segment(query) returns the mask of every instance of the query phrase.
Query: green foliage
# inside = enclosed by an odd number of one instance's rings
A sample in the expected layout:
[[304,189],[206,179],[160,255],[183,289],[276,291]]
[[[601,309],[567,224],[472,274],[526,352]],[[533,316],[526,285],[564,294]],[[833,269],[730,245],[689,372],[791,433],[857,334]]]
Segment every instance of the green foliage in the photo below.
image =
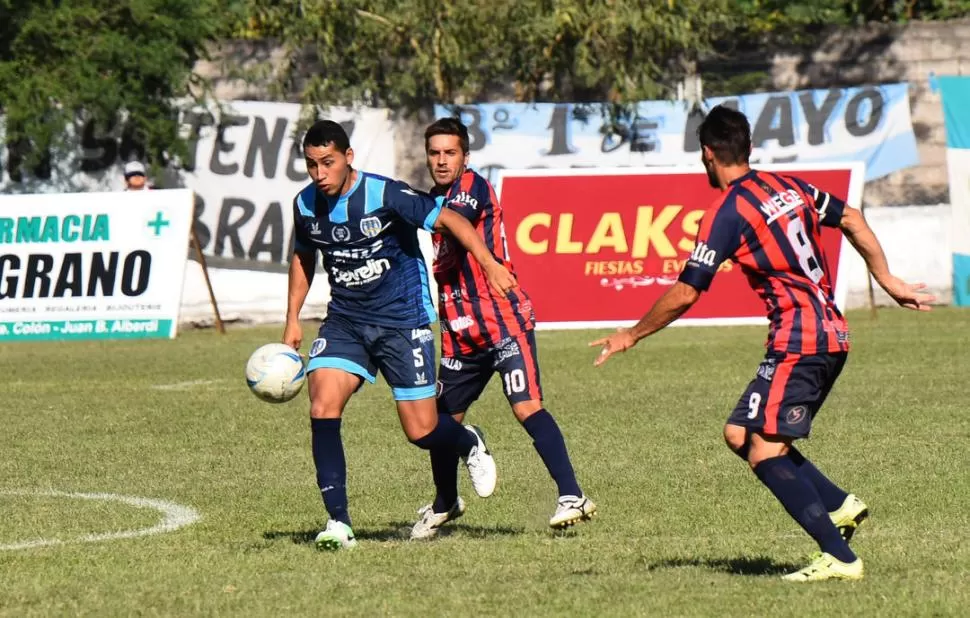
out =
[[222,3],[212,0],[104,0],[19,2],[12,0],[0,0],[0,112],[4,117],[7,143],[13,152],[35,162],[47,151],[64,145],[65,130],[82,118],[95,120],[101,127],[114,127],[124,120],[120,113],[126,112],[128,130],[156,160],[165,152],[178,153],[177,112],[180,101],[186,101],[193,83],[192,69],[196,61],[205,55],[205,45],[219,33]]
[[304,102],[323,104],[359,102],[395,106],[423,105],[430,101],[454,102],[482,96],[487,89],[504,88],[509,98],[524,100],[612,99],[622,101],[665,95],[695,56],[708,48],[727,22],[727,0],[652,0],[646,3],[632,0],[538,0],[530,3],[517,0],[432,1],[428,0],[249,0],[249,18],[238,31],[248,36],[271,37],[284,43],[288,59],[279,76],[279,91],[298,91]]

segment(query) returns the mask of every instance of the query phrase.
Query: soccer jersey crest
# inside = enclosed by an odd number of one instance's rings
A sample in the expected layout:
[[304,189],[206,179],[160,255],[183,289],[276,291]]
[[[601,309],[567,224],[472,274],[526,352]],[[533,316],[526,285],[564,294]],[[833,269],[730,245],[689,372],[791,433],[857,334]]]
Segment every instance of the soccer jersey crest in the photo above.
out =
[[370,239],[378,235],[382,229],[382,225],[380,220],[377,216],[364,217],[360,222],[360,232]]

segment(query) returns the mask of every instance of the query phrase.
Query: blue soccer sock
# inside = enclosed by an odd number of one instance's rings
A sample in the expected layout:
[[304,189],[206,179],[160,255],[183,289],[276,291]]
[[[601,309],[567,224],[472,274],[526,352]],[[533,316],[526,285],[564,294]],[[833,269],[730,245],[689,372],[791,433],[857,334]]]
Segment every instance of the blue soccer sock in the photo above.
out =
[[850,563],[855,561],[856,557],[831,520],[813,484],[800,474],[793,461],[787,456],[768,458],[755,466],[754,472],[761,481],[775,496],[786,510],[817,543],[822,551],[828,553],[843,562]]
[[432,505],[432,510],[436,513],[446,513],[458,500],[458,471],[459,455],[451,449],[434,448],[429,451],[433,478],[436,491],[436,496]]
[[350,526],[351,522],[348,511],[348,501],[346,489],[346,462],[340,433],[341,419],[321,419],[311,418],[312,450],[316,471],[317,483],[330,518]]
[[800,475],[807,479],[816,489],[827,511],[834,512],[840,508],[848,496],[846,492],[836,485],[815,467],[812,462],[805,458],[796,448],[792,447],[789,451],[788,456],[794,463]]
[[582,492],[577,481],[567,450],[563,435],[553,416],[543,408],[526,418],[522,425],[531,437],[535,448],[557,486],[560,496],[570,495],[581,496]]
[[438,421],[434,429],[425,436],[411,441],[415,445],[426,450],[443,449],[452,451],[465,458],[477,444],[477,438],[461,424],[449,415],[438,413]]

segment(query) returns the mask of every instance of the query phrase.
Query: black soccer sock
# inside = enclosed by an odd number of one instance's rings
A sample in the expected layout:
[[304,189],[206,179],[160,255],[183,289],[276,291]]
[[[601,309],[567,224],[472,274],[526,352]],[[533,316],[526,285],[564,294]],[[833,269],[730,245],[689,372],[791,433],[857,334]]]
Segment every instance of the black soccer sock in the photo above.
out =
[[788,456],[794,463],[800,475],[807,479],[816,489],[827,511],[834,512],[840,508],[848,496],[846,492],[836,485],[814,466],[812,462],[805,458],[796,448],[792,447],[789,451]]
[[317,483],[330,518],[350,526],[351,522],[348,511],[348,501],[346,489],[346,462],[340,433],[341,419],[319,419],[311,418],[312,450],[316,469]]
[[459,456],[451,449],[434,448],[429,451],[433,478],[436,491],[436,496],[433,503],[432,508],[435,513],[443,513],[449,510],[456,502],[458,498],[458,470]]
[[415,440],[411,440],[413,444],[425,450],[446,449],[456,453],[462,457],[467,456],[473,447],[477,445],[477,439],[471,432],[465,429],[463,425],[455,420],[452,416],[439,413],[437,423],[434,429],[426,435]]
[[818,544],[821,550],[846,563],[854,562],[856,557],[831,520],[813,484],[799,474],[794,462],[787,455],[764,460],[753,469],[758,478],[775,496],[787,511]]
[[564,438],[558,425],[550,413],[544,409],[541,409],[527,418],[522,424],[525,429],[532,438],[535,448],[557,485],[560,496],[570,495],[581,496],[582,492],[577,481],[567,450]]

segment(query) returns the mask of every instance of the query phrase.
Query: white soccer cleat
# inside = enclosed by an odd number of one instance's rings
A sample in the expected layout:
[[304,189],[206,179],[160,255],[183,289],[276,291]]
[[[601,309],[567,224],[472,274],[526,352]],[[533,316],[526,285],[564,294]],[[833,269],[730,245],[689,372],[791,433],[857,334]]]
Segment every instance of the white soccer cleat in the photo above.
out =
[[589,520],[596,512],[597,508],[595,504],[585,496],[560,496],[555,513],[550,519],[549,524],[552,528],[559,529],[564,529],[581,521]]
[[315,544],[318,550],[335,551],[342,549],[349,549],[358,545],[351,527],[339,521],[332,520],[328,520],[326,528],[317,535],[315,539]]
[[459,497],[454,505],[447,511],[443,513],[437,513],[433,511],[433,504],[428,504],[417,511],[421,517],[412,528],[410,536],[411,540],[419,540],[430,539],[436,536],[440,528],[446,523],[461,517],[464,513],[466,509],[465,501]]
[[476,426],[466,424],[465,429],[475,436],[477,443],[471,450],[467,457],[462,458],[468,470],[473,487],[478,496],[483,498],[488,497],[494,492],[497,481],[497,470],[495,462],[485,443],[483,432]]

